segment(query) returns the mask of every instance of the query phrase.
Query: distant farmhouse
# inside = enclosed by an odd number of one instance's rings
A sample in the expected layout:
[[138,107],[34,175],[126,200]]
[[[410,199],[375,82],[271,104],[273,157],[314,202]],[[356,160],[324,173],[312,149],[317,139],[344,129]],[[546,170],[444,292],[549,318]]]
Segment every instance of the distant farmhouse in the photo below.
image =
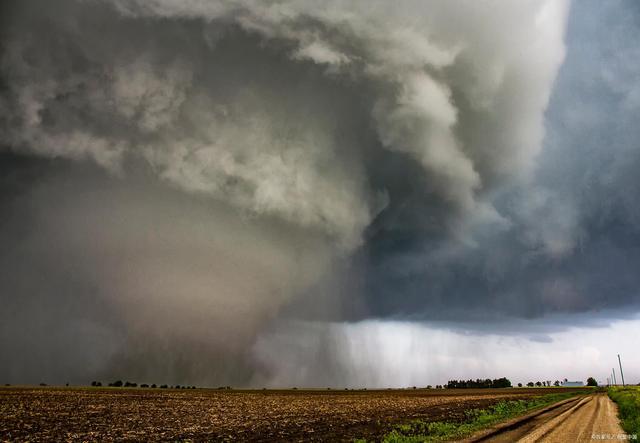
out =
[[584,383],[581,381],[569,381],[565,380],[562,384],[563,387],[580,387],[584,386]]

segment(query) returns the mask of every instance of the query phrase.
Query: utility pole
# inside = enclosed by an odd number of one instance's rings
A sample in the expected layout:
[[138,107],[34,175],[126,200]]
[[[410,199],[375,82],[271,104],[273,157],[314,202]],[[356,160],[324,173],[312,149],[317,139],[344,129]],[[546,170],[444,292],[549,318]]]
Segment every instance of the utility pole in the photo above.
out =
[[615,370],[616,369],[612,368],[613,382],[614,385],[617,385],[617,382],[615,374]]
[[619,364],[620,368],[620,372],[622,380],[623,387],[625,387],[624,375],[623,374],[621,362],[620,355],[619,353],[618,355]]

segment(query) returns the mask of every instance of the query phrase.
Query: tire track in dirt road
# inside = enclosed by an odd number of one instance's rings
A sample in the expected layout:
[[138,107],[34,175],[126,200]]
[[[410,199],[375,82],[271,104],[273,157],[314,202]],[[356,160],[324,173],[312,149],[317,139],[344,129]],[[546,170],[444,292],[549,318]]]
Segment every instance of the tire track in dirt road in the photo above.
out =
[[512,442],[531,443],[536,442],[553,443],[607,441],[619,441],[621,437],[625,435],[619,424],[616,405],[603,393],[597,393],[588,396],[571,399],[557,404],[499,426],[468,440],[470,442]]

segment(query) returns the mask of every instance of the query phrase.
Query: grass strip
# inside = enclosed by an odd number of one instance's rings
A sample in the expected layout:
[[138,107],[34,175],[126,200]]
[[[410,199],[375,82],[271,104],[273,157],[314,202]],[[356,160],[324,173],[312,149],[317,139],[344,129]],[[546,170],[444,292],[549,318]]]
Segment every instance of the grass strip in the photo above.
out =
[[[548,394],[528,399],[518,400],[502,401],[487,409],[472,409],[466,412],[466,419],[461,422],[454,422],[444,421],[430,422],[418,419],[405,424],[396,425],[393,430],[383,437],[384,443],[404,443],[431,442],[461,439],[481,430],[503,421],[519,416],[532,411],[569,398],[581,393],[576,392],[567,392],[569,393]],[[364,443],[364,440],[356,440],[356,442]]]
[[611,399],[618,404],[619,416],[622,428],[629,434],[640,436],[640,386],[629,386],[625,387],[612,387],[608,389],[608,394]]

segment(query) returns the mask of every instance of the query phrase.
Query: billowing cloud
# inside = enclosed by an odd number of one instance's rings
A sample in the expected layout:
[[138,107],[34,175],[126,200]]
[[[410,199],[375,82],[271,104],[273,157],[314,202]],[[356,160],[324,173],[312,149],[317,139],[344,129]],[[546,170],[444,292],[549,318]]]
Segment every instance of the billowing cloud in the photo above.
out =
[[[7,32],[7,48],[3,63],[9,87],[3,106],[11,115],[4,141],[14,148],[51,157],[87,158],[118,172],[131,157],[145,159],[159,176],[188,191],[202,192],[257,214],[273,214],[299,225],[321,229],[352,248],[361,242],[363,231],[386,203],[385,183],[374,189],[366,162],[371,150],[384,149],[406,155],[418,164],[436,197],[467,213],[487,210],[481,196],[499,178],[527,173],[542,138],[542,114],[550,93],[550,87],[564,52],[562,41],[566,5],[560,2],[501,5],[497,15],[493,8],[476,8],[472,11],[436,3],[409,2],[400,9],[383,1],[365,5],[336,2],[321,9],[311,2],[219,2],[117,1],[93,3],[65,3],[69,15],[63,19],[33,9],[29,4],[16,8],[13,25]],[[336,94],[342,89],[353,90],[350,102],[327,100],[326,91]],[[366,141],[353,127],[355,121],[372,129],[374,137]],[[96,21],[108,27],[109,39],[95,32]],[[43,45],[44,34],[58,35]],[[496,26],[499,20],[510,24],[508,29]],[[509,31],[509,39],[499,37]]]
[[[635,46],[617,37],[584,47],[575,42],[591,34],[598,5],[573,6],[566,48],[564,40],[570,5],[564,1],[423,2],[348,2],[276,1],[65,0],[54,4],[31,1],[13,2],[4,7],[0,59],[0,143],[6,176],[0,180],[0,241],[9,246],[0,252],[4,310],[1,348],[19,356],[1,376],[39,381],[34,361],[45,361],[51,377],[82,379],[101,376],[155,377],[167,382],[270,383],[291,372],[255,356],[273,347],[273,330],[299,338],[331,366],[352,339],[339,333],[332,347],[286,325],[297,324],[319,333],[345,320],[382,319],[500,320],[634,305],[634,251],[624,245],[637,237],[635,201],[619,189],[635,190],[632,110],[638,104],[632,60]],[[574,96],[594,83],[603,87],[584,107]],[[623,136],[599,124],[601,102],[611,105],[607,119]],[[633,34],[633,24],[623,20],[614,28],[613,36]],[[623,50],[601,70],[590,65],[610,57],[611,47]],[[604,7],[613,23],[627,5]],[[394,371],[367,380],[385,384],[398,375]],[[604,133],[611,142],[609,151],[595,145]],[[30,332],[17,340],[16,330],[30,322]],[[90,337],[73,347],[67,345],[77,336]],[[600,179],[595,171],[605,163],[608,172]],[[599,50],[596,61],[581,52]],[[616,280],[602,277],[613,266]],[[625,227],[612,234],[612,223]]]

